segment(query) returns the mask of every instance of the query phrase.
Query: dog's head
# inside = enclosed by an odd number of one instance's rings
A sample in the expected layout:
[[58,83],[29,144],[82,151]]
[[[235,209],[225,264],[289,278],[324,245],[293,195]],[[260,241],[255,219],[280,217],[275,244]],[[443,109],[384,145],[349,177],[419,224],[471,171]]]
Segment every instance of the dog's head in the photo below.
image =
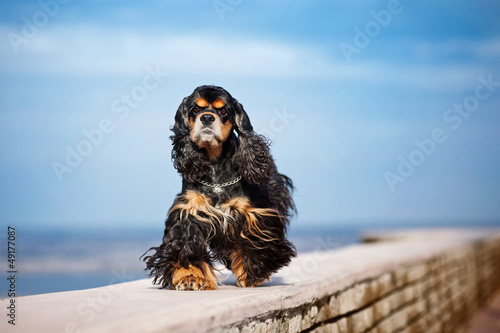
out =
[[222,149],[222,145],[228,138],[234,126],[235,108],[234,106],[235,102],[229,93],[222,88],[211,86],[203,86],[196,89],[193,93],[186,101],[188,110],[187,115],[190,131],[190,139],[200,148],[205,149],[207,156],[211,159],[215,159],[219,157]]
[[195,89],[191,95],[184,98],[176,113],[172,139],[174,147],[172,153],[175,168],[183,174],[184,178],[191,182],[200,180],[206,172],[210,161],[215,161],[220,157],[224,144],[230,137],[234,129],[238,133],[239,141],[238,149],[235,155],[235,161],[239,166],[241,176],[251,183],[257,184],[265,182],[275,170],[274,162],[269,152],[269,148],[266,140],[254,132],[249,118],[242,105],[221,87],[204,85]]

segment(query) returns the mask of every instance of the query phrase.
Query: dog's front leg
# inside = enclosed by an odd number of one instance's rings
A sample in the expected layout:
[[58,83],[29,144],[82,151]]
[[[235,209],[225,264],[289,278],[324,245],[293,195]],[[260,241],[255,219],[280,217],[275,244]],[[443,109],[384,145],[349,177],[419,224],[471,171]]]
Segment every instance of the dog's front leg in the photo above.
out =
[[255,287],[261,284],[266,280],[270,280],[271,275],[290,262],[291,258],[296,255],[292,244],[284,238],[266,241],[251,236],[246,238],[236,245],[230,256],[231,269],[235,275],[238,287]]
[[150,275],[154,278],[153,283],[162,285],[162,287],[177,290],[210,290],[217,289],[217,280],[214,274],[214,269],[211,263],[207,242],[208,232],[205,225],[194,216],[187,214],[182,214],[180,210],[171,210],[166,221],[166,226],[163,239],[163,243],[158,247],[149,250],[157,251],[152,255],[145,257],[147,268],[151,270]]
[[170,212],[168,220],[174,220],[173,226],[165,235],[163,242],[167,244],[165,254],[168,258],[168,263],[170,266],[168,279],[170,289],[181,290],[212,290],[217,289],[217,282],[208,249],[208,238],[209,232],[203,222],[199,220],[197,216],[189,214],[185,214],[181,211],[176,210]]

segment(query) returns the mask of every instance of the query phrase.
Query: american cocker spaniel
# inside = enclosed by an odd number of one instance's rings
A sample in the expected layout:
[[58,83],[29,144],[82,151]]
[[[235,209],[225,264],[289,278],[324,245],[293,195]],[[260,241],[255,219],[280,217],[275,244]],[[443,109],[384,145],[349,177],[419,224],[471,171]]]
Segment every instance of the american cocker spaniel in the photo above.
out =
[[154,282],[164,288],[180,290],[209,290],[218,289],[214,263],[219,261],[234,273],[238,287],[254,287],[262,283],[283,266],[287,265],[296,254],[294,247],[286,238],[286,229],[295,208],[292,198],[293,184],[288,177],[279,173],[270,152],[268,141],[262,136],[255,133],[249,118],[242,105],[223,88],[215,86],[201,86],[183,100],[177,111],[171,137],[173,144],[172,158],[176,169],[183,176],[182,189],[168,212],[162,244],[149,250],[155,252],[143,258]]

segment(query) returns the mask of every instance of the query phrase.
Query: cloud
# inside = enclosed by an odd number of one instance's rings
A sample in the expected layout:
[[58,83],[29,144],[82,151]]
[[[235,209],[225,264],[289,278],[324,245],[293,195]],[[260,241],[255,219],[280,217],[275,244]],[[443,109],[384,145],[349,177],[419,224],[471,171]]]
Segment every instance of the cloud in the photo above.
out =
[[[493,39],[486,42],[474,43],[476,44],[472,46],[478,56],[496,60],[497,62],[500,57],[500,39],[496,38],[498,39]],[[466,45],[467,49],[470,49],[470,47]]]
[[[6,38],[0,46],[6,59],[0,66],[0,72],[14,74],[95,76],[104,75],[142,75],[146,66],[159,65],[165,71],[178,74],[209,75],[288,79],[292,78],[305,79],[352,80],[361,82],[387,83],[413,87],[443,88],[467,85],[463,78],[474,76],[481,70],[478,65],[466,64],[437,65],[430,63],[419,65],[398,62],[390,63],[376,59],[355,61],[351,65],[329,53],[328,45],[296,43],[253,36],[235,37],[210,34],[162,34],[145,31],[139,32],[108,29],[104,30],[98,26],[82,24],[67,26],[49,26],[26,44],[21,46],[18,54],[14,53]],[[462,45],[461,49],[468,50],[472,47],[477,56],[489,56],[492,51],[500,53],[500,44],[498,40]],[[415,52],[431,57],[448,52],[452,46],[428,44],[415,45]],[[2,26],[0,33],[5,36],[14,29],[8,26]]]
[[[194,74],[212,74],[246,76],[281,77],[322,76],[325,60],[318,51],[277,42],[249,38],[244,40],[223,38],[212,35],[172,35],[103,30],[94,25],[50,27],[20,47],[20,54],[15,54],[8,43],[1,44],[2,52],[7,55],[9,61],[0,68],[2,72],[20,72],[87,75],[92,74],[133,74],[142,73],[147,64],[160,64],[166,71]],[[4,36],[13,30],[4,25],[0,30]]]
[[[445,43],[422,42],[410,44],[417,57],[431,60],[424,62],[406,62],[402,59],[389,63],[386,57],[355,61],[350,64],[330,53],[328,45],[308,44],[252,36],[236,37],[208,34],[161,34],[157,32],[103,29],[96,25],[80,24],[68,26],[60,25],[49,26],[23,46],[18,54],[14,53],[10,45],[4,40],[0,47],[7,60],[0,64],[0,71],[7,74],[101,76],[143,75],[146,66],[160,66],[163,71],[175,74],[271,79],[321,79],[342,82],[355,82],[371,83],[389,87],[416,89],[455,90],[468,89],[478,74],[485,73],[485,67],[476,62],[444,63],[436,61],[455,51],[472,54],[477,58],[491,58],[491,54],[500,54],[500,41],[495,39],[478,42],[452,41]],[[0,32],[4,35],[15,30],[7,26],[2,26]]]
[[500,39],[496,38],[477,40],[452,38],[452,39],[431,42],[425,41],[415,41],[411,47],[410,52],[422,59],[438,61],[454,59],[455,57],[473,59],[479,61],[487,61],[492,60],[497,61],[500,56]]

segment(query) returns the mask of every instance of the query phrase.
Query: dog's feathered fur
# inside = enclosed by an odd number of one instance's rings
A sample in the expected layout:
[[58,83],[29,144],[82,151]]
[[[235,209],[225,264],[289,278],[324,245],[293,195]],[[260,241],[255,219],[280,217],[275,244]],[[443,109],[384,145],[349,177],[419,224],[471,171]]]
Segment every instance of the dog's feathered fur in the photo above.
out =
[[286,238],[286,227],[295,210],[291,194],[293,189],[292,180],[278,172],[270,151],[268,141],[262,136],[255,133],[249,118],[242,105],[220,86],[201,86],[183,100],[177,111],[171,137],[173,144],[172,158],[176,169],[183,175],[182,191],[176,198],[168,213],[163,240],[161,246],[150,248],[155,253],[144,258],[154,283],[171,289],[186,290],[216,289],[217,283],[214,273],[213,261],[222,261],[236,276],[238,286],[247,287],[256,286],[269,278],[271,274],[290,262],[295,253],[294,247]]

